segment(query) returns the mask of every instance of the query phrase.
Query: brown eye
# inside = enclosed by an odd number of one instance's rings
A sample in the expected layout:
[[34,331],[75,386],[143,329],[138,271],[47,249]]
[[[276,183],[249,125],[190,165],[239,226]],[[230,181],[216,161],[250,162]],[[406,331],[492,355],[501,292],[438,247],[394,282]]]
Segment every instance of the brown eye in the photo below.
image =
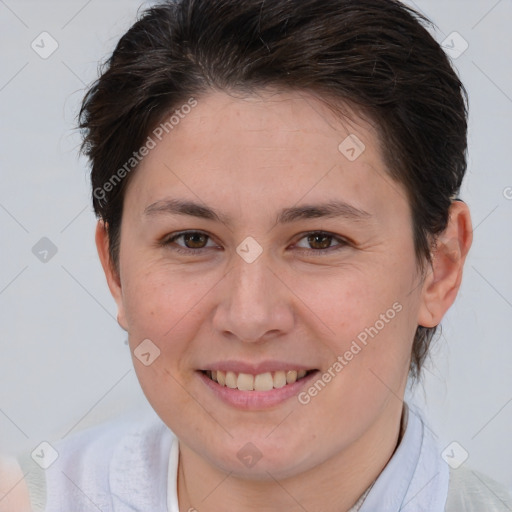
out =
[[309,245],[314,249],[325,249],[329,247],[333,238],[333,236],[320,233],[321,234],[311,234],[307,237]]
[[[215,247],[215,245],[207,245],[211,237],[205,233],[197,231],[188,231],[175,234],[162,240],[161,245],[168,247],[177,252],[192,254],[195,253],[200,253],[205,250]],[[179,242],[181,238],[183,241]]]
[[181,235],[184,241],[187,248],[195,249],[202,248],[205,246],[209,237],[205,234],[196,232],[188,233]]
[[[302,237],[296,245],[298,247],[305,253],[316,254],[330,253],[340,249],[349,244],[348,242],[342,238],[329,233],[319,231],[317,232],[311,232]],[[300,245],[305,244],[301,241],[304,240],[306,245]],[[336,244],[332,244],[335,240]]]

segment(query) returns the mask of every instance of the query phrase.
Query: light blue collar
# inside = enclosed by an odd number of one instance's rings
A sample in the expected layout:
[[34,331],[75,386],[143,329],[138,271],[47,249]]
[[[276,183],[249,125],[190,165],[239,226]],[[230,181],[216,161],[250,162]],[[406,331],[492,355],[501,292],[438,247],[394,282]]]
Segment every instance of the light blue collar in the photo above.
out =
[[419,412],[409,408],[404,402],[404,420],[407,426],[400,444],[392,457],[377,479],[362,506],[360,512],[427,512],[444,512],[448,489],[449,477],[448,467],[442,458],[435,439],[432,433],[424,423]]
[[[419,412],[412,409],[404,402],[404,418],[405,432],[399,445],[392,457],[373,485],[359,512],[444,512],[448,489],[449,475],[448,467],[441,457],[438,447],[433,435],[424,424]],[[179,452],[178,440],[174,438],[171,446],[168,470],[168,479],[167,512],[179,512],[176,487]]]

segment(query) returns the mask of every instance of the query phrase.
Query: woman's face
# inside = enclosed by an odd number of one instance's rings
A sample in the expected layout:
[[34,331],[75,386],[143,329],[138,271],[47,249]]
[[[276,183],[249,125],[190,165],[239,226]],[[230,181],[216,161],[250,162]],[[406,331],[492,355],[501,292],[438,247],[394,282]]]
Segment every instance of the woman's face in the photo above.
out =
[[337,120],[328,108],[312,96],[298,93],[262,94],[239,99],[217,91],[202,98],[162,135],[136,170],[125,196],[120,245],[120,281],[111,285],[119,306],[119,322],[127,329],[137,375],[150,404],[184,444],[204,460],[225,471],[256,478],[284,477],[305,471],[354,446],[364,437],[398,416],[409,367],[413,336],[425,310],[414,250],[411,213],[404,189],[387,175],[374,128],[358,117],[355,122]]

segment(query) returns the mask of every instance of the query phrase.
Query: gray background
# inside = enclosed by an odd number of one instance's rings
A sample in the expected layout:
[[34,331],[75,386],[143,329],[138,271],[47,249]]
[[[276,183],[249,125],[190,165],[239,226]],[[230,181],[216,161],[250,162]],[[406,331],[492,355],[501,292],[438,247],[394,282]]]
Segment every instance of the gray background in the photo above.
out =
[[[44,1],[0,0],[0,43],[1,47],[0,102],[1,135],[0,212],[1,247],[0,252],[0,452],[9,452],[33,448],[43,440],[54,440],[144,403],[132,366],[125,334],[117,325],[115,306],[107,288],[94,245],[95,219],[90,205],[86,161],[76,158],[80,137],[73,127],[85,86],[97,76],[97,62],[105,57],[135,18],[140,1]],[[415,389],[414,400],[427,409],[431,427],[438,433],[443,448],[455,440],[469,453],[467,464],[481,470],[512,488],[512,340],[509,329],[512,310],[511,237],[512,203],[511,145],[512,83],[511,77],[512,9],[511,0],[435,1],[418,0],[408,3],[420,9],[437,24],[436,39],[441,42],[455,30],[470,44],[466,51],[453,61],[470,95],[469,168],[461,196],[471,207],[474,229],[474,244],[469,256],[460,295],[443,322],[443,334],[433,347],[432,358],[424,372],[424,383]],[[40,57],[30,45],[45,30],[60,46],[47,60]],[[57,253],[41,262],[31,250],[45,236],[57,247]],[[46,38],[45,51],[52,47]]]

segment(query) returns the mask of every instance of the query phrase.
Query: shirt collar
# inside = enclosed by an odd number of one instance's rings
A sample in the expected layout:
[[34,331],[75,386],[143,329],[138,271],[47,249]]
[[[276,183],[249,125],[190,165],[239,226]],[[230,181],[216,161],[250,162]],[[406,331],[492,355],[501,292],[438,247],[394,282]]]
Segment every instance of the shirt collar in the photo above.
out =
[[[444,512],[447,495],[449,475],[448,468],[442,459],[433,435],[424,422],[419,412],[411,408],[404,402],[402,421],[402,436],[399,444],[389,462],[377,478],[364,500],[359,512],[437,512]],[[167,508],[168,512],[179,512],[177,496],[177,472],[179,456],[179,446],[178,439],[174,438],[171,446],[168,470],[168,483]]]
[[387,465],[375,481],[359,512],[372,512],[376,510],[380,512],[443,512],[447,496],[449,473],[447,466],[442,459],[433,435],[424,422],[418,410],[412,409],[404,402],[404,415],[403,420],[406,425],[405,431],[399,445]]

